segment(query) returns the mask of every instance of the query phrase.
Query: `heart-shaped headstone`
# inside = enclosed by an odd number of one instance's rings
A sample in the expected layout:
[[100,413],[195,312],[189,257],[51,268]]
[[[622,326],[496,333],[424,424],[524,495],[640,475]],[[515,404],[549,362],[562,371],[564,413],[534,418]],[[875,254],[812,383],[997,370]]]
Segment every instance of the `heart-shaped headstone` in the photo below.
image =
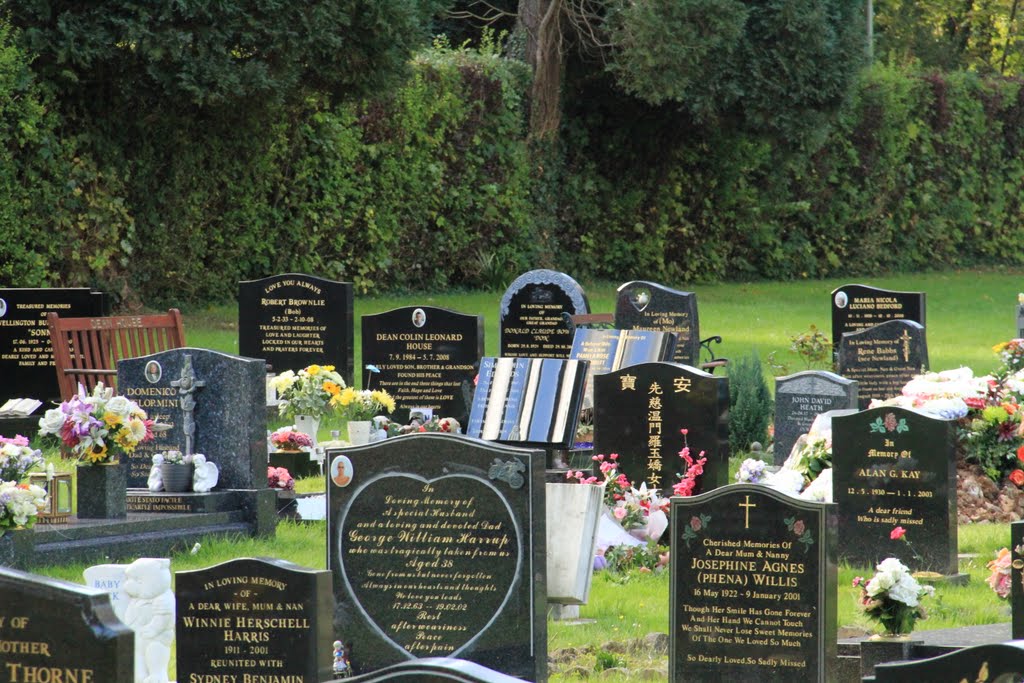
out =
[[398,648],[415,657],[455,656],[498,619],[515,586],[522,560],[520,534],[515,525],[510,507],[490,482],[473,476],[451,475],[429,480],[416,476],[387,474],[371,481],[358,490],[340,521],[340,568],[348,590],[372,628]]
[[639,287],[632,290],[629,296],[629,300],[634,307],[639,312],[643,312],[647,307],[651,300],[651,293],[649,289],[645,287]]

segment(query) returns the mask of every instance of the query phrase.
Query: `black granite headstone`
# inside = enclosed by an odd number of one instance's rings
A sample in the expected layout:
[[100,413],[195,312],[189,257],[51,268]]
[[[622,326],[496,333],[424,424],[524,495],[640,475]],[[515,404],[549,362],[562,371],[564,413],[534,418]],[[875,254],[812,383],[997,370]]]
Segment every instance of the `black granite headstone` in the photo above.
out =
[[371,671],[416,657],[453,657],[469,660],[500,672],[530,680],[546,680],[544,452],[512,448],[459,436],[417,433],[364,446],[330,450],[328,563],[333,573],[336,603],[334,634],[346,645],[355,674]]
[[381,372],[376,373],[363,369],[363,388],[386,390],[396,401],[396,409],[391,418],[402,424],[407,424],[411,410],[421,408],[431,409],[435,418],[453,417],[463,424],[467,421],[473,390],[473,380],[477,373],[484,346],[483,322],[481,317],[428,306],[411,306],[362,317],[362,364],[376,366]]
[[39,576],[0,566],[0,680],[13,683],[50,682],[134,683],[134,632],[115,617],[109,593],[60,580]]
[[859,284],[843,285],[831,292],[832,330],[832,343],[837,346],[845,333],[856,332],[890,320],[906,320],[916,322],[925,327],[925,294],[921,292],[907,292],[882,289]]
[[699,363],[700,344],[696,293],[672,289],[656,283],[643,281],[632,281],[618,287],[615,310],[614,327],[620,329],[676,332],[677,340],[673,361],[679,363],[695,366]]
[[489,441],[497,441],[517,445],[532,445],[566,449],[571,445],[579,420],[588,362],[571,360],[530,358],[500,358],[484,357],[481,362],[480,372],[466,434]]
[[1015,641],[1024,639],[1024,521],[1010,523],[1010,538],[1011,544],[1009,549],[1012,553],[1011,578],[1011,591],[1010,600],[1012,617],[1011,622],[1012,637]]
[[725,681],[827,683],[835,680],[837,585],[835,505],[802,501],[760,485],[731,485],[699,496],[673,498],[671,508],[670,623],[670,681]]
[[[932,571],[948,575],[957,573],[957,515],[954,423],[913,410],[895,407],[881,407],[849,415],[833,417],[833,481],[834,501],[839,505],[839,531],[843,540],[841,556],[857,566],[872,566],[888,557],[897,557],[914,571]],[[896,526],[907,530],[904,539],[893,539],[889,536]]]
[[928,356],[924,327],[912,321],[899,320],[886,322],[859,332],[844,334],[839,344],[838,357],[838,369],[841,376],[858,382],[858,407],[866,409],[873,399],[886,400],[900,395],[905,384],[915,376],[925,371],[928,365]]
[[60,395],[46,318],[47,312],[54,312],[63,317],[88,317],[104,315],[104,295],[85,288],[0,288],[0,378],[0,406],[11,398],[31,398],[45,402],[59,401]]
[[280,559],[244,557],[201,570],[175,572],[176,618],[176,668],[178,681],[323,681],[329,679],[332,667],[332,603],[330,571],[309,569]]
[[912,662],[897,662],[878,665],[875,669],[874,683],[929,683],[936,681],[983,683],[1012,683],[1024,680],[1024,643],[1009,642],[973,646],[931,658]]
[[128,459],[128,488],[146,488],[154,453],[171,449],[185,451],[183,394],[174,384],[179,378],[189,356],[196,381],[206,383],[190,395],[194,401],[195,438],[192,452],[203,454],[220,468],[218,489],[252,489],[266,487],[267,448],[266,443],[266,368],[262,359],[245,358],[206,349],[180,348],[118,362],[118,386],[121,394],[139,403],[150,418],[172,426],[168,431],[158,432],[153,441],[139,446]]
[[697,481],[696,492],[709,491],[728,483],[729,440],[728,435],[729,386],[727,378],[715,376],[692,367],[673,363],[645,363],[595,377],[594,451],[603,455],[618,454],[619,470],[638,486],[642,480],[670,495],[677,476],[685,472],[686,464],[678,455],[685,444],[681,429],[687,429],[686,440],[696,461],[703,450],[707,459],[703,474]]
[[500,311],[500,356],[535,358],[567,358],[572,344],[572,338],[569,326],[563,314],[575,315],[590,313],[589,304],[581,286],[566,274],[551,270],[542,269],[526,272],[513,281],[502,297]]
[[393,665],[377,671],[345,680],[350,683],[393,683],[401,681],[411,683],[519,683],[522,679],[508,676],[465,660],[449,658],[425,658]]
[[351,283],[339,282],[303,274],[290,273],[239,283],[239,353],[243,356],[263,359],[278,373],[290,369],[296,371],[311,364],[333,365],[349,386],[353,383],[353,287]]
[[816,416],[830,410],[853,409],[858,408],[858,386],[856,381],[847,379],[833,373],[822,371],[805,371],[775,379],[774,450],[774,464],[781,465],[788,457],[799,436],[808,432]]
[[643,331],[639,330],[590,329],[578,328],[575,333],[569,357],[575,360],[588,360],[589,366],[584,406],[588,408],[593,406],[593,378],[597,375],[604,374],[641,363],[671,360],[676,343],[676,334],[669,332]]

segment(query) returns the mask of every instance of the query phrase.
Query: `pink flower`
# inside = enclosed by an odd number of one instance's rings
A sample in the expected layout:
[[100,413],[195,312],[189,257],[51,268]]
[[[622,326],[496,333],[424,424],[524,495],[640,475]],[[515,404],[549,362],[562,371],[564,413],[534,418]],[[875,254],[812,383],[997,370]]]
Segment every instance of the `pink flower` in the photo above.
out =
[[688,429],[685,428],[680,430],[680,433],[685,436],[688,435]]
[[611,460],[616,460],[619,458],[619,454],[615,453],[614,453],[609,456]]
[[805,530],[805,523],[801,520],[799,520],[794,523],[793,528],[793,532],[798,536],[802,536]]
[[627,510],[623,507],[616,507],[613,511],[613,515],[619,520],[622,520],[627,514]]
[[692,517],[690,521],[690,527],[695,531],[700,531],[702,527],[702,521],[697,517]]
[[890,540],[899,540],[903,538],[907,531],[901,526],[896,526],[890,533]]
[[574,478],[574,473],[572,470],[568,470],[566,473],[566,477],[567,479],[571,479]]

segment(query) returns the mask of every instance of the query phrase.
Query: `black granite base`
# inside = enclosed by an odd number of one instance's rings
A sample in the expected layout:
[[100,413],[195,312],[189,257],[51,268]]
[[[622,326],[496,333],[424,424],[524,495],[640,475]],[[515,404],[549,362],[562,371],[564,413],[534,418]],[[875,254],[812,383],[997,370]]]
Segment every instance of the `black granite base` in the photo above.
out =
[[30,438],[34,437],[38,431],[38,422],[42,413],[42,409],[39,409],[39,414],[27,417],[0,417],[0,436],[4,436],[10,438],[20,435]]
[[297,479],[301,477],[305,477],[319,475],[321,471],[319,464],[315,461],[310,459],[310,453],[303,451],[296,452],[282,451],[273,451],[268,454],[269,458],[269,465],[273,467],[284,467],[293,478]]

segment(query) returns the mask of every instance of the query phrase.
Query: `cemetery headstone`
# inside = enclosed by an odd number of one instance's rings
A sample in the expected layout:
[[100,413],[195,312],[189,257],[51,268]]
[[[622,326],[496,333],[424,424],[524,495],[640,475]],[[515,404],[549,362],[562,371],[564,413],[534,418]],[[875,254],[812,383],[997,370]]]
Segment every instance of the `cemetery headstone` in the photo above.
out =
[[133,683],[134,636],[131,630],[117,619],[105,592],[56,579],[43,577],[0,566],[0,644],[6,646],[0,649],[3,680],[14,683],[70,681],[116,683]]
[[241,558],[200,570],[176,572],[176,604],[177,676],[179,681],[324,681],[331,678],[332,607],[330,571],[309,569],[280,559],[264,558]]
[[1019,338],[1024,338],[1024,293],[1018,294],[1018,300],[1016,308],[1016,328],[1017,332],[1015,337]]
[[839,375],[858,382],[858,407],[866,409],[873,399],[886,400],[900,395],[905,384],[915,376],[924,372],[928,365],[928,357],[924,327],[912,321],[899,320],[886,322],[859,332],[844,334],[839,344],[838,363]]
[[414,434],[363,446],[328,450],[332,475],[329,485],[329,560],[337,606],[333,631],[348,651],[354,673],[365,673],[413,658],[446,657],[466,659],[509,675],[537,681],[546,679],[544,451],[513,448],[459,436]]
[[935,681],[973,681],[977,683],[1007,683],[1024,680],[1024,644],[1013,642],[987,644],[964,648],[942,655],[912,662],[896,662],[878,665],[875,669],[874,683],[919,683]]
[[835,680],[837,585],[836,538],[831,529],[835,505],[799,500],[763,486],[745,484],[725,487],[699,496],[673,498],[671,508],[670,617],[670,681],[717,681],[826,682]]
[[290,273],[239,283],[239,353],[243,356],[264,359],[276,373],[290,369],[296,371],[311,364],[333,365],[349,386],[353,383],[353,287],[351,283],[339,282],[303,274]]
[[103,315],[105,299],[103,294],[84,288],[0,288],[0,375],[4,380],[0,385],[0,406],[13,398],[30,398],[46,402],[59,401],[60,396],[46,318],[47,312],[54,312],[63,317],[89,317]]
[[831,410],[854,409],[858,408],[858,387],[857,382],[826,371],[805,371],[775,379],[774,450],[774,463],[779,466],[786,460],[800,435],[808,433],[815,418],[820,414]]
[[522,679],[508,676],[465,660],[449,658],[424,658],[393,665],[377,671],[347,679],[352,683],[394,683],[398,682],[415,683],[441,683],[454,680],[460,683],[519,683]]
[[[697,481],[696,492],[709,491],[728,483],[729,440],[728,435],[729,386],[727,378],[715,376],[692,367],[673,363],[644,363],[595,377],[594,452],[606,455],[618,453],[619,470],[638,486],[643,480],[650,486],[661,488],[666,495],[671,495],[676,473],[685,473],[686,463],[678,456],[685,444],[689,444],[691,455],[696,461],[702,450],[707,458],[703,474]],[[681,429],[686,429],[685,443]]]
[[485,346],[482,317],[429,306],[411,306],[362,317],[362,363],[376,367],[380,372],[376,373],[363,369],[363,388],[386,390],[396,401],[396,409],[391,418],[403,425],[408,423],[411,410],[429,409],[436,418],[453,417],[465,425],[472,399],[473,384]]
[[[153,441],[139,446],[128,459],[128,488],[146,488],[154,453],[172,449],[186,452],[186,445],[191,439],[192,452],[205,454],[220,470],[218,487],[224,489],[242,489],[265,488],[267,463],[265,389],[266,368],[262,359],[245,358],[206,349],[182,348],[118,362],[118,387],[121,394],[139,403],[152,420],[171,425],[169,430],[156,433]],[[194,378],[182,386],[182,376],[188,365]]]
[[[947,575],[957,574],[957,515],[954,423],[913,410],[895,407],[879,407],[850,415],[833,417],[833,490],[839,513],[839,533],[843,541],[841,555],[853,564],[872,566],[888,557],[897,557],[914,571],[932,571]],[[895,527],[901,527],[907,532],[904,538],[890,538]]]
[[921,292],[909,292],[889,290],[858,284],[840,286],[831,293],[832,333],[832,343],[838,346],[843,334],[863,330],[890,320],[909,320],[925,326],[925,294]]
[[1012,640],[1024,640],[1024,521],[1018,521],[1010,524],[1011,545],[1009,549],[1012,554],[1011,575],[1011,593],[1010,597],[1011,607],[1011,622]]
[[571,359],[589,361],[587,384],[584,400],[584,408],[593,407],[593,377],[644,362],[668,361],[672,358],[676,342],[675,334],[663,332],[581,328],[576,330],[570,355]]
[[481,362],[479,377],[466,430],[467,435],[490,441],[498,441],[518,445],[531,445],[567,448],[571,445],[579,420],[588,362],[572,360],[529,358],[500,358],[484,357]]
[[524,273],[511,283],[502,298],[500,308],[500,356],[532,358],[567,358],[572,345],[572,337],[569,325],[563,314],[576,315],[590,313],[589,303],[581,286],[566,274],[552,270],[540,269]]
[[696,293],[672,289],[656,283],[643,281],[631,281],[620,286],[617,291],[614,322],[614,327],[626,330],[645,330],[671,332],[677,334],[677,342],[672,361],[679,363],[695,366],[699,363],[700,343]]

